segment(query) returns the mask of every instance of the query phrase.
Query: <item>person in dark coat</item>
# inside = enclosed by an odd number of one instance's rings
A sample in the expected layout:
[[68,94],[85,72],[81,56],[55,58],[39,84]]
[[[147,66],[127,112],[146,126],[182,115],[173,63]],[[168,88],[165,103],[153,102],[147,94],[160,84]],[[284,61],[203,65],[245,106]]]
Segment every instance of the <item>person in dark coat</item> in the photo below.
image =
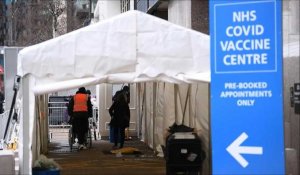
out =
[[[114,130],[114,136],[113,134],[114,140],[114,147],[115,149],[118,145],[118,141],[120,141],[120,146],[118,147],[121,148],[122,148],[124,144],[125,136],[125,128],[129,127],[130,117],[130,111],[129,107],[126,93],[123,87],[122,91],[118,92],[114,97],[114,99],[113,103],[109,109],[109,113],[111,117],[110,125]],[[120,140],[119,139],[119,133],[120,135]]]

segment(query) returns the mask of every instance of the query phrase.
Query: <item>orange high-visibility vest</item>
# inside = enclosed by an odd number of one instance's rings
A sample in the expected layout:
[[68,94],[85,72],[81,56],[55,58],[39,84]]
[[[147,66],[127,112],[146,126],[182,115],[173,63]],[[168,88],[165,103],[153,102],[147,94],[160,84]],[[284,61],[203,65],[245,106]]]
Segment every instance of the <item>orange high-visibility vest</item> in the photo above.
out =
[[88,111],[87,102],[88,98],[87,94],[79,94],[81,93],[77,94],[73,97],[74,99],[74,103],[73,112],[86,112]]

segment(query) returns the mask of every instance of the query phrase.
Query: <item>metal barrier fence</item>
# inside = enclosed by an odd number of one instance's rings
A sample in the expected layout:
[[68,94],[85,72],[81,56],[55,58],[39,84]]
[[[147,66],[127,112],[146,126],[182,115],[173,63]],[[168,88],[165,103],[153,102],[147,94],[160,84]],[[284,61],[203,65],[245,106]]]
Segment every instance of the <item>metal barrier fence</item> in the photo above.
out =
[[49,125],[50,127],[53,126],[67,125],[69,120],[69,116],[67,110],[67,106],[68,102],[50,102],[48,103],[48,107]]
[[4,135],[7,123],[9,112],[10,111],[5,111],[4,113],[0,114],[0,139],[4,138]]
[[[49,102],[48,105],[49,127],[64,127],[67,125],[68,127],[69,116],[67,110],[67,106],[68,102]],[[95,121],[98,121],[98,113],[97,115],[98,109],[94,107],[93,108],[93,118],[97,120]]]

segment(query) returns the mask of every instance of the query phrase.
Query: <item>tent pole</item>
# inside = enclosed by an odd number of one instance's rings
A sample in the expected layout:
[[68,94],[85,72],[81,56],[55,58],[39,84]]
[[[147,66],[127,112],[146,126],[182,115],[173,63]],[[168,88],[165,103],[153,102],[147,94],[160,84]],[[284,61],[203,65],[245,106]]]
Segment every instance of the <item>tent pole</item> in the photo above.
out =
[[34,96],[32,92],[30,90],[30,76],[27,75],[22,78],[22,93],[23,97],[22,104],[23,108],[22,109],[22,114],[20,118],[21,119],[20,130],[20,147],[19,151],[20,174],[30,174],[32,173],[31,168],[31,149],[30,134],[31,136],[30,129],[30,100],[31,96]]

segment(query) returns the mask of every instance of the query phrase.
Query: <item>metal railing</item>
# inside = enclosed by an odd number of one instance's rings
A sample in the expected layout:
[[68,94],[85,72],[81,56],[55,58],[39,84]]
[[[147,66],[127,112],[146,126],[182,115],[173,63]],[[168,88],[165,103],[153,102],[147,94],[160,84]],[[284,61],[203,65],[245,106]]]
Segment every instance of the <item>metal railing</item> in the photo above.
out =
[[[48,115],[49,119],[48,121],[49,127],[64,127],[69,126],[68,122],[70,118],[68,114],[67,107],[68,102],[49,102],[48,105]],[[95,120],[96,121],[98,120],[97,113],[98,109],[95,107],[93,107],[93,117]]]
[[68,125],[69,117],[67,110],[67,106],[66,106],[68,102],[49,102],[48,105],[48,116],[49,118],[48,123],[50,127],[53,126],[59,126]]

